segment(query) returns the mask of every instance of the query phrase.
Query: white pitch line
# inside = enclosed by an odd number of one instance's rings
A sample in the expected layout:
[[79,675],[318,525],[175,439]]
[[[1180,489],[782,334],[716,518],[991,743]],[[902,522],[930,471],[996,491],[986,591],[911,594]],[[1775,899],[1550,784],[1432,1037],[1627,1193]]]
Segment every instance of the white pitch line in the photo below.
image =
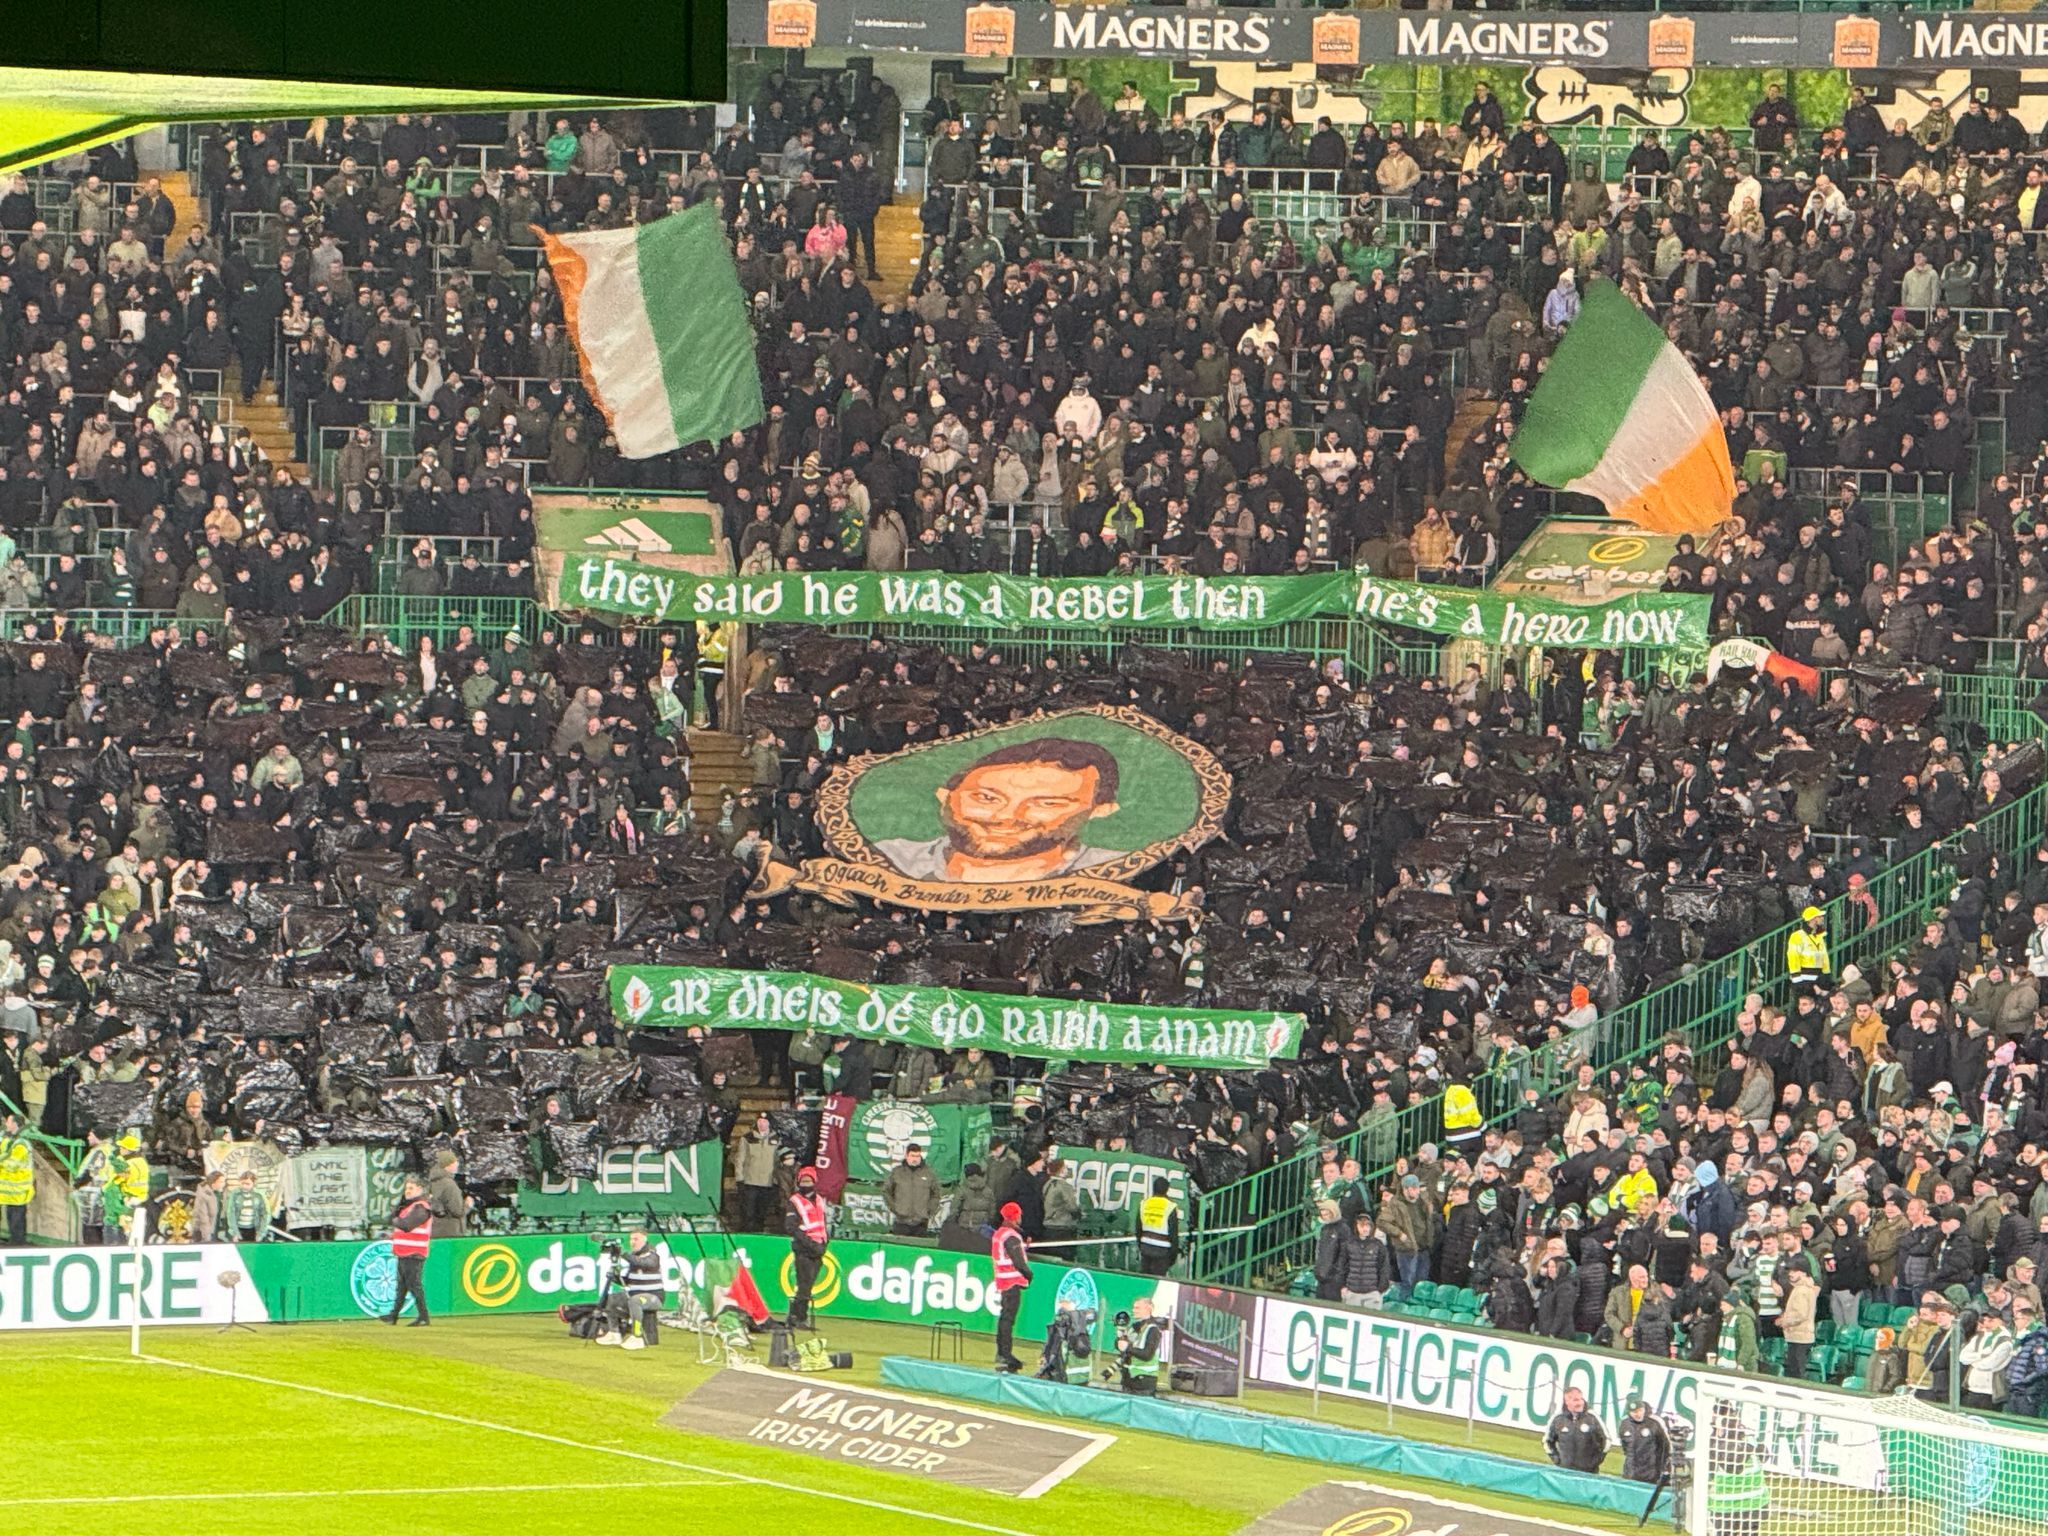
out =
[[1034,1536],[1028,1532],[882,1501],[696,1464],[628,1449],[580,1441],[547,1433],[293,1381],[146,1355],[133,1357],[144,1363],[305,1393],[408,1414],[473,1429],[485,1429],[581,1451],[610,1455],[728,1482],[762,1487],[998,1536]]
[[730,1480],[721,1477],[713,1479],[635,1480],[616,1482],[559,1483],[526,1485],[486,1485],[361,1489],[267,1490],[176,1492],[133,1495],[53,1496],[9,1499],[13,1506],[89,1506],[201,1501],[209,1503],[252,1500],[406,1497],[462,1495],[490,1495],[702,1487],[723,1484]]

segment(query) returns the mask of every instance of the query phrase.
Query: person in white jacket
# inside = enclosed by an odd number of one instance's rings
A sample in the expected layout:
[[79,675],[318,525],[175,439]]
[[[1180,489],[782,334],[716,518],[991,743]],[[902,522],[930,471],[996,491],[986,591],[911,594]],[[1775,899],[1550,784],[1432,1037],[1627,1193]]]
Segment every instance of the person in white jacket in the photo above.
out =
[[1995,1409],[2007,1395],[2006,1374],[2014,1353],[2014,1340],[2002,1317],[1994,1312],[1988,1312],[1978,1320],[1975,1333],[1963,1345],[1959,1359],[1964,1372],[1962,1400],[1964,1406],[1987,1410]]

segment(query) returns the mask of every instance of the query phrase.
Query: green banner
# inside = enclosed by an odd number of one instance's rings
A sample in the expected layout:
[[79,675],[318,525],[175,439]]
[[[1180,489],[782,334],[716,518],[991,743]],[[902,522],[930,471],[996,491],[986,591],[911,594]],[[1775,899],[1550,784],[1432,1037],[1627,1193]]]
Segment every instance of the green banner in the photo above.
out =
[[1384,624],[1510,647],[1603,648],[1629,646],[1660,648],[1705,647],[1711,599],[1703,595],[1636,592],[1598,604],[1564,603],[1527,595],[1509,596],[1486,590],[1425,585],[1367,575],[1358,577],[1354,613]]
[[1185,1208],[1188,1197],[1186,1168],[1178,1160],[1150,1157],[1128,1151],[1113,1151],[1069,1145],[1053,1145],[1049,1156],[1065,1161],[1074,1180],[1084,1214],[1134,1215],[1141,1202],[1150,1195],[1153,1179],[1164,1176],[1169,1182],[1169,1197]]
[[613,1016],[637,1027],[703,1027],[816,1031],[946,1049],[971,1047],[1034,1058],[1255,1069],[1298,1055],[1305,1019],[1298,1014],[1145,1007],[1090,1001],[974,993],[955,989],[856,984],[813,974],[686,967],[613,966],[608,971]]
[[1204,577],[1189,575],[1040,579],[988,574],[837,572],[697,577],[612,555],[565,555],[552,597],[558,609],[604,613],[645,622],[691,620],[784,623],[890,622],[959,625],[1000,632],[1024,629],[1098,630],[1105,627],[1234,630],[1263,628],[1315,616],[1353,614],[1408,628],[1508,645],[1696,647],[1705,643],[1709,599],[1699,595],[1638,593],[1604,604],[1568,604],[1531,597],[1508,598],[1475,589],[1392,581],[1348,571],[1265,577]]
[[[145,1314],[150,1323],[222,1324],[230,1308],[218,1272],[237,1268],[247,1280],[239,1289],[237,1317],[250,1322],[327,1320],[384,1315],[395,1295],[396,1269],[388,1243],[281,1243],[145,1249],[142,1259]],[[993,1334],[998,1303],[989,1253],[834,1237],[814,1291],[814,1309],[827,1324],[837,1318],[916,1324],[952,1319],[974,1333]],[[603,1280],[596,1237],[522,1235],[436,1240],[423,1273],[430,1312],[435,1316],[530,1313],[597,1298]],[[126,1248],[0,1252],[0,1328],[114,1326],[128,1320],[136,1260]],[[771,1311],[785,1312],[795,1280],[788,1238],[748,1234],[694,1239],[655,1234],[669,1289],[702,1285],[706,1261],[740,1253]],[[1025,1298],[1018,1325],[1019,1339],[1040,1339],[1060,1299],[1095,1309],[1105,1339],[1113,1313],[1154,1292],[1155,1280],[1044,1260]]]
[[715,1139],[680,1148],[665,1149],[647,1145],[611,1147],[603,1153],[595,1180],[543,1176],[537,1185],[521,1185],[513,1197],[520,1212],[531,1217],[572,1220],[634,1218],[648,1214],[693,1216],[715,1215],[720,1208],[724,1162],[723,1144]]
[[1094,629],[1107,625],[1207,629],[1258,628],[1347,609],[1356,581],[1349,573],[1263,577],[1157,576],[1037,579],[988,574],[833,572],[690,578],[624,558],[600,555],[571,555],[562,562],[555,606],[647,620],[701,619],[761,623],[899,622],[966,625],[1000,631],[1025,628]]
[[924,1103],[892,1099],[862,1101],[853,1114],[848,1133],[848,1169],[851,1180],[879,1186],[903,1160],[909,1145],[921,1146],[925,1161],[942,1185],[958,1183],[966,1163],[984,1161],[989,1147],[991,1116],[987,1104]]
[[545,551],[584,554],[620,551],[659,565],[663,556],[713,556],[720,552],[716,509],[701,496],[671,493],[615,492],[537,488],[533,494],[536,548]]
[[1503,564],[1490,585],[1492,592],[1575,600],[1594,592],[1653,592],[1664,582],[1668,561],[1676,550],[1677,536],[1608,520],[1555,518],[1544,521]]

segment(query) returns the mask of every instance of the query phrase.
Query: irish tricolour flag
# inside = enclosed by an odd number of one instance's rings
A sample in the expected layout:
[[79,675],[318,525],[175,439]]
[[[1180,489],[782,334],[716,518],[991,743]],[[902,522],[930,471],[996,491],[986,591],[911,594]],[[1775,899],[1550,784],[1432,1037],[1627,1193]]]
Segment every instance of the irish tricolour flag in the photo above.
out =
[[764,411],[749,314],[714,207],[707,202],[683,213],[627,228],[560,235],[541,232],[586,383],[609,421],[623,456],[644,459],[699,441],[714,441],[761,421]]
[[1617,517],[1662,533],[1707,533],[1728,516],[1734,492],[1732,469],[1720,421],[1702,380],[1654,322],[1606,279],[1588,285],[1580,309],[1551,358],[1509,447],[1512,457],[1539,483],[1596,497]]

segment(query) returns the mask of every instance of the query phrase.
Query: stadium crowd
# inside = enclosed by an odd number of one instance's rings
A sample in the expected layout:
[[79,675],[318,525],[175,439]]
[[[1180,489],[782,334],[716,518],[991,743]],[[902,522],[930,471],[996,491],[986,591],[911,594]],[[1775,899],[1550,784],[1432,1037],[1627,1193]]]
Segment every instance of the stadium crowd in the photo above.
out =
[[[1962,497],[1976,419],[2002,384],[2015,469],[2042,440],[2032,192],[2019,149],[1974,148],[1973,111],[1901,142],[1866,114],[1744,154],[1709,135],[1640,150],[1619,190],[1478,95],[1459,125],[1205,124],[1087,95],[928,110],[926,250],[905,302],[870,291],[887,98],[854,74],[766,81],[745,122],[715,138],[701,118],[542,123],[456,191],[459,133],[433,118],[231,127],[207,140],[208,223],[182,233],[115,148],[84,169],[61,237],[20,189],[0,205],[6,248],[0,523],[19,544],[0,597],[16,609],[143,608],[166,619],[125,649],[51,616],[20,620],[7,650],[0,1092],[46,1130],[89,1138],[102,1191],[138,1156],[194,1177],[209,1132],[403,1144],[425,1165],[450,1149],[485,1204],[536,1166],[587,1171],[599,1145],[728,1135],[748,1077],[863,1094],[944,1075],[985,1094],[986,1064],[902,1061],[844,1041],[815,1063],[752,1043],[616,1030],[601,985],[608,958],[662,958],[1307,1013],[1305,1058],[1260,1074],[1058,1073],[1018,1111],[1002,1177],[1042,1212],[1045,1144],[1115,1138],[1185,1158],[1205,1189],[1336,1141],[1318,1282],[1360,1300],[1434,1281],[1486,1288],[1495,1322],[1750,1359],[1775,1329],[1796,1374],[1809,1266],[1839,1321],[1864,1296],[1962,1307],[2039,1357],[2044,1038],[2033,978],[2048,970],[2048,854],[2012,870],[1969,832],[2039,769],[1950,739],[1911,667],[1968,670],[2001,623],[2043,657],[2041,533],[2015,479],[1996,479],[1944,529],[1890,546],[1855,480],[1819,510],[1778,469],[1865,470]],[[754,784],[705,824],[687,809],[698,635],[543,628],[401,648],[320,625],[342,596],[377,583],[383,534],[496,538],[496,561],[416,556],[396,590],[463,597],[528,589],[534,483],[709,486],[742,569],[1280,572],[1339,564],[1477,582],[1550,505],[1505,458],[1504,441],[1588,273],[1614,275],[1701,365],[1744,474],[1731,528],[1673,559],[1669,584],[1713,594],[1716,627],[1850,673],[1817,698],[1741,673],[1667,680],[1596,654],[1439,682],[1286,657],[1212,666],[1142,646],[1049,659],[771,630],[746,679]],[[1067,702],[1134,702],[1217,751],[1238,784],[1225,836],[1146,877],[1205,899],[1195,926],[1118,929],[747,899],[760,856],[818,851],[811,795],[837,762]],[[531,227],[607,227],[718,200],[756,316],[769,420],[715,451],[625,462],[582,390]],[[1828,975],[1787,1010],[1755,1003],[1727,1066],[1697,1075],[1683,1048],[1618,1069],[1600,1021],[1656,983],[1841,893],[1856,898],[1884,862],[1947,838],[1961,878],[1946,921],[1883,976]],[[200,380],[248,398],[273,366],[297,415],[311,486],[208,416]],[[1400,1110],[1456,1086],[1512,1117],[1433,1151],[1402,1145]],[[1296,157],[1354,203],[1298,228],[1251,206]],[[1500,409],[1454,442],[1459,370]],[[1211,168],[1205,192],[1150,186],[1146,166]],[[1979,304],[2012,311],[1995,344],[1961,324]],[[1407,1155],[1387,1189],[1360,1179]]]

